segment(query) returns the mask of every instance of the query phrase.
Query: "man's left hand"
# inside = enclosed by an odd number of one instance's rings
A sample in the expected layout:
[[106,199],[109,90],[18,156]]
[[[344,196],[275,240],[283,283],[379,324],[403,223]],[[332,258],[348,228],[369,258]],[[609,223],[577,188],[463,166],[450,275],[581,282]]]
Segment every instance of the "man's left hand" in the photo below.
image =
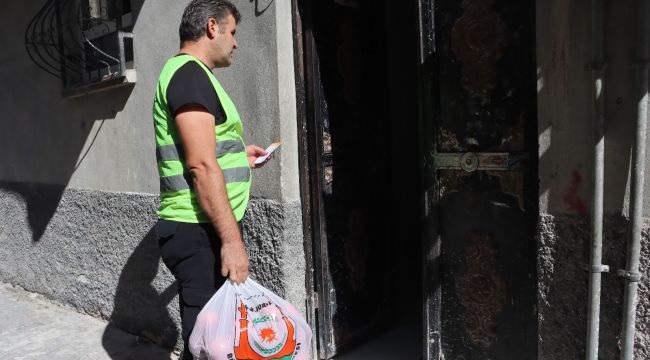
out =
[[258,158],[267,154],[266,150],[256,145],[247,145],[246,150],[247,156],[250,168],[255,169],[259,168],[265,165],[273,156],[270,156],[264,161],[256,165],[255,162]]

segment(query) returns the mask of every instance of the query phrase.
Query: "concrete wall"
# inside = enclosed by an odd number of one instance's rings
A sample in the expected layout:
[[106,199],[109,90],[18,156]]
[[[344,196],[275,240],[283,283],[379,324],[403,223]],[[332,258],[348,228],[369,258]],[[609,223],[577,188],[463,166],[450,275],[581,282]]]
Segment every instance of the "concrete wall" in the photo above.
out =
[[[173,279],[161,264],[151,229],[155,221],[158,187],[151,110],[155,84],[164,61],[178,51],[178,26],[186,1],[131,0],[134,11],[134,52],[138,80],[134,87],[117,89],[69,100],[62,98],[60,81],[36,67],[30,60],[25,49],[23,32],[44,1],[3,2],[0,7],[0,38],[4,48],[0,56],[0,105],[4,112],[0,125],[0,188],[0,281],[11,282],[91,314],[110,319],[127,330],[147,336],[168,346],[174,346],[178,333],[177,308]],[[263,168],[254,172],[253,198],[244,226],[254,276],[304,310],[305,272],[299,190],[296,113],[290,2],[285,0],[234,1],[244,17],[236,35],[241,48],[234,53],[234,66],[215,72],[235,102],[244,122],[246,141],[264,146],[281,139],[285,142],[279,154]]]
[[[587,286],[588,274],[584,268],[589,262],[590,221],[593,168],[594,120],[591,73],[591,2],[587,0],[569,1],[537,1],[537,43],[540,204],[538,270],[539,340],[539,359],[574,359],[584,357],[588,292]],[[628,221],[630,155],[633,141],[636,106],[635,76],[636,2],[621,2],[605,1],[606,62],[605,93],[606,98],[604,259],[603,263],[610,266],[612,272],[603,276],[600,359],[618,358],[622,317],[623,281],[614,274],[625,265],[626,232]],[[650,358],[649,333],[648,261],[644,259],[637,312],[636,359]],[[647,259],[650,254],[647,227],[643,234],[643,257]],[[648,213],[650,184],[646,183],[645,213]]]

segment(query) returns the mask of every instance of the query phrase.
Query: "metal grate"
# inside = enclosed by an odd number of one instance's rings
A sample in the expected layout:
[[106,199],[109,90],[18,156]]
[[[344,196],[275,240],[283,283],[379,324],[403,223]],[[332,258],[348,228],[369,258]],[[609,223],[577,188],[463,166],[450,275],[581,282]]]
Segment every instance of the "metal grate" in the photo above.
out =
[[125,78],[128,70],[133,69],[133,54],[132,33],[123,30],[130,25],[130,10],[129,1],[93,0],[48,0],[31,21],[25,32],[25,43],[28,54],[35,64],[48,73],[61,79],[65,90],[85,87],[89,85],[107,82]]

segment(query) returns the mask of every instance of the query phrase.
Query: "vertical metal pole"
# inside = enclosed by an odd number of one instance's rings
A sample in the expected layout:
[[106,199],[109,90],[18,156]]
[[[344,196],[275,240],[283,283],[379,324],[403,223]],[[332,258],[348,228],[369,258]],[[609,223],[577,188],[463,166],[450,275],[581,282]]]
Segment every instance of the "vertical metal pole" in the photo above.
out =
[[592,203],[591,233],[592,237],[589,285],[589,297],[586,360],[598,360],[598,354],[600,309],[601,287],[601,274],[609,269],[602,265],[602,232],[603,210],[604,162],[604,92],[603,86],[605,67],[604,59],[603,22],[603,0],[592,0],[592,73],[594,92],[595,130],[594,165],[594,177]]
[[650,0],[638,0],[638,36],[637,52],[639,65],[638,74],[638,96],[635,146],[632,156],[632,170],[630,212],[630,227],[628,233],[627,263],[625,270],[620,270],[618,274],[626,279],[624,302],[622,347],[620,360],[633,360],[638,282],[640,278],[639,270],[641,246],[641,226],[643,213],[643,194],[645,162],[646,128],[647,122],[648,100],[648,67],[650,59]]

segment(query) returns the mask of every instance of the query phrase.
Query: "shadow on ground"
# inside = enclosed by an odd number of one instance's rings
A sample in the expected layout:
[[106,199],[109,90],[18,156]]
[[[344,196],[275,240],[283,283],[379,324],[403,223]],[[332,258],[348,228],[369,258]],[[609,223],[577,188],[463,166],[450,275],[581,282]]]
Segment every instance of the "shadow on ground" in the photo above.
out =
[[[175,281],[160,293],[156,288],[156,279],[160,267],[160,255],[156,240],[151,229],[135,249],[122,270],[117,287],[113,312],[109,319],[110,323],[106,328],[103,338],[103,346],[112,359],[118,360],[131,359],[146,359],[145,354],[149,354],[149,347],[155,344],[171,350],[166,350],[164,356],[155,359],[168,359],[176,343],[179,333],[175,323],[168,311],[167,307],[177,294],[177,287]],[[139,336],[133,335],[127,337],[117,336],[122,329],[131,334],[140,334]]]

